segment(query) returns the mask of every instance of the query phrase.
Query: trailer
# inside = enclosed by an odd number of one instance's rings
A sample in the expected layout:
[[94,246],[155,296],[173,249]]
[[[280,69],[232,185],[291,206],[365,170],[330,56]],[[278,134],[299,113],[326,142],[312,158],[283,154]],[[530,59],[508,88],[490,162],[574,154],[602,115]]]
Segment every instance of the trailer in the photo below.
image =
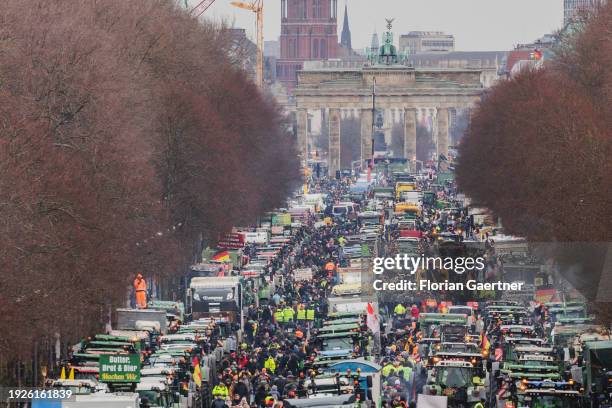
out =
[[115,329],[124,330],[149,331],[147,332],[166,334],[167,330],[167,326],[166,311],[162,310],[144,309],[133,309],[123,308],[116,310],[116,325]]

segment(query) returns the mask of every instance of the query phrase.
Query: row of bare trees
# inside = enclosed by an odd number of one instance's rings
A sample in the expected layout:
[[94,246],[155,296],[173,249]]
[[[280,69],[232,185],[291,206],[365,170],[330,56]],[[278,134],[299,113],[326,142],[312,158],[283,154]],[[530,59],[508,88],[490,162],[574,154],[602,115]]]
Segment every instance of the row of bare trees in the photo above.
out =
[[547,61],[542,69],[528,70],[494,87],[481,103],[472,120],[461,146],[457,174],[458,185],[477,202],[491,209],[502,218],[505,229],[510,233],[526,237],[531,241],[555,244],[544,246],[550,256],[555,256],[567,278],[592,299],[596,294],[607,248],[612,236],[612,72],[612,4],[608,3],[596,13],[571,27],[563,33],[553,60]]
[[300,179],[293,141],[279,111],[236,66],[223,27],[199,23],[171,0],[55,0],[6,0],[0,3],[0,315],[0,370],[5,382],[15,381],[15,374],[39,369],[31,364],[32,351],[44,343],[52,345],[57,332],[66,344],[100,328],[110,308],[125,301],[126,288],[137,271],[166,277],[180,272],[195,257],[202,239],[212,239],[233,225],[252,223],[257,215],[280,204]]

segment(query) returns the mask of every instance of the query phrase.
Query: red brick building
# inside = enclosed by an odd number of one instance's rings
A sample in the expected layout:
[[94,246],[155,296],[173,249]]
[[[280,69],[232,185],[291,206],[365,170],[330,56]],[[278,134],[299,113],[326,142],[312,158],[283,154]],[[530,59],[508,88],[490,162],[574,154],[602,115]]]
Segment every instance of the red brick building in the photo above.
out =
[[339,47],[337,29],[337,20],[338,0],[281,0],[281,24],[280,47],[280,58],[277,62],[277,79],[283,83],[290,92],[297,84],[297,71],[303,68],[303,61],[329,59],[338,57]]

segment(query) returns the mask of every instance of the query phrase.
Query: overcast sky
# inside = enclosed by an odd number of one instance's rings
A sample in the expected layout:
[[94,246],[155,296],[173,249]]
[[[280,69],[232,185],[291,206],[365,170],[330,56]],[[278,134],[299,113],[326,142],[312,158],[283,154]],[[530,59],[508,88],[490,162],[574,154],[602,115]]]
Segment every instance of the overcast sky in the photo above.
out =
[[[382,31],[385,25],[385,18],[395,18],[394,29],[396,43],[400,34],[415,30],[424,31],[443,31],[455,36],[457,50],[508,50],[518,43],[528,43],[559,28],[563,19],[563,0],[347,0],[348,6],[353,49],[361,49],[369,44],[373,30]],[[255,18],[253,13],[233,7],[228,0],[216,0],[206,13],[209,18],[224,19],[238,27],[246,28],[252,38],[255,31]],[[265,40],[277,40],[280,32],[280,0],[265,0],[264,31]],[[338,26],[339,33],[342,28],[345,0],[339,0]],[[194,6],[200,0],[189,0]]]

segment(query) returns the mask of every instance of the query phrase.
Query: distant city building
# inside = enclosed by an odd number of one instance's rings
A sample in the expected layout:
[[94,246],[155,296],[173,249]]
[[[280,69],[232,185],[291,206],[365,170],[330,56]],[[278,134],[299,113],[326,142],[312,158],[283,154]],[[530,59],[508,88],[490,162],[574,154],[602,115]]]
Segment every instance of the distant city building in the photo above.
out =
[[413,31],[406,34],[401,35],[399,41],[399,54],[442,53],[454,51],[455,43],[454,36],[440,32]]
[[344,19],[340,45],[344,48],[348,50],[352,50],[351,37],[350,26],[349,28],[348,11],[347,5],[345,2]]
[[371,47],[372,52],[377,52],[378,48],[379,50],[380,44],[378,34],[375,32],[372,34]]
[[514,50],[508,52],[500,67],[502,75],[508,78],[513,77],[524,69],[533,68],[538,68],[544,65],[546,61],[552,59],[553,49],[559,38],[557,35],[547,34],[532,43],[526,44],[520,44],[516,45]]
[[277,63],[277,58],[273,56],[264,56],[264,82],[268,84],[277,81],[276,69]]
[[566,25],[572,21],[578,15],[583,12],[588,12],[594,10],[598,6],[605,3],[605,0],[564,0],[564,25]]
[[247,72],[247,74],[251,80],[255,81],[255,70],[257,55],[257,46],[247,37],[245,29],[239,28],[227,28],[228,37],[232,43],[231,54],[230,54],[235,64],[239,66]]
[[[245,70],[251,80],[255,81],[255,71],[257,56],[257,46],[247,37],[246,30],[241,28],[228,28],[227,33],[232,42],[232,46],[230,54],[235,64]],[[274,54],[276,45],[276,50],[278,50],[278,41],[266,41],[264,45],[264,81],[268,84],[276,80],[276,68],[277,58]]]
[[378,52],[380,45],[378,34],[375,32],[372,34],[370,46],[365,48],[365,51],[363,52],[363,56],[367,58],[367,57],[372,55],[378,53]]
[[341,35],[341,39],[338,50],[338,58],[345,59],[351,59],[359,55],[356,51],[352,49],[352,44],[351,33],[349,25],[349,21],[347,4],[345,3],[344,18],[342,31]]
[[264,41],[264,56],[269,57],[281,58],[280,57],[280,45],[279,41]]
[[297,85],[297,72],[301,70],[305,61],[337,58],[339,49],[337,27],[337,0],[281,0],[281,23],[280,46],[280,57],[277,63],[276,76],[290,91]]

